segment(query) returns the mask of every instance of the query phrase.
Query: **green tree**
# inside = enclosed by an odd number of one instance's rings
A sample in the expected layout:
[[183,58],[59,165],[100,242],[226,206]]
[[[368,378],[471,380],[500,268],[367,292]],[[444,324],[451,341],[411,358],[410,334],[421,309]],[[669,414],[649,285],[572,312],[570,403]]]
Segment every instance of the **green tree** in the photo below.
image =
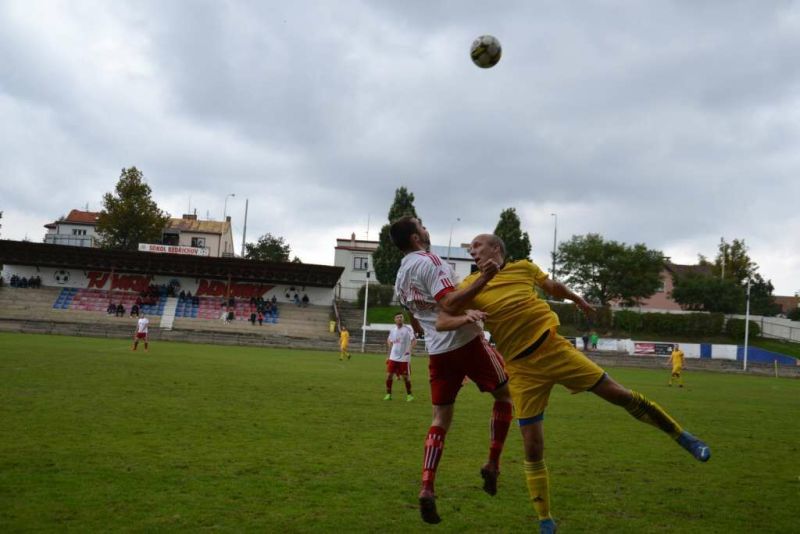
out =
[[673,289],[670,297],[687,310],[728,313],[735,313],[741,308],[745,295],[741,286],[732,280],[723,280],[718,275],[694,272],[689,272],[682,275],[676,275],[673,280]]
[[403,216],[418,217],[413,204],[415,196],[404,187],[396,189],[394,200],[389,210],[388,215],[389,224],[384,225],[381,229],[378,246],[373,253],[373,266],[378,282],[382,284],[389,284],[394,285],[396,277],[403,255],[401,251],[392,243],[389,232],[391,223]]
[[562,243],[558,246],[557,259],[560,267],[559,272],[565,283],[582,292],[585,297],[606,306],[612,301],[619,301],[626,305],[634,305],[655,293],[661,284],[661,274],[664,264],[664,256],[660,251],[647,249],[642,243],[630,246],[614,241],[605,241],[599,234],[588,234],[584,236],[573,236],[570,241]]
[[104,207],[98,218],[97,231],[102,247],[111,249],[138,250],[138,243],[161,243],[164,228],[170,216],[159,209],[156,203],[151,197],[151,189],[144,179],[143,173],[135,167],[127,168],[123,168],[114,195],[110,191],[103,196]]
[[530,259],[531,245],[528,233],[521,230],[521,223],[514,207],[501,211],[500,218],[494,231],[494,234],[501,238],[505,244],[507,254],[506,256],[509,261],[513,261],[523,259]]
[[[247,259],[279,263],[285,263],[290,261],[289,259],[291,251],[289,244],[285,242],[284,238],[267,233],[261,236],[256,243],[247,243],[245,246],[245,258]],[[293,261],[295,263],[301,263],[296,256]]]
[[751,313],[755,315],[774,315],[779,312],[779,307],[774,300],[773,293],[774,288],[770,280],[765,280],[758,272],[758,265],[749,257],[747,247],[744,240],[734,239],[732,243],[727,243],[724,238],[720,240],[716,257],[713,264],[700,254],[699,263],[710,267],[711,275],[686,275],[676,278],[673,299],[687,309],[709,311],[717,311],[725,313],[744,313],[746,308],[746,292],[747,280],[751,281],[750,299]]
[[712,273],[715,275],[725,279],[731,280],[741,285],[746,285],[747,279],[755,275],[758,270],[758,266],[748,255],[748,249],[744,240],[734,239],[732,243],[728,243],[722,238],[718,247],[718,252],[712,267]]

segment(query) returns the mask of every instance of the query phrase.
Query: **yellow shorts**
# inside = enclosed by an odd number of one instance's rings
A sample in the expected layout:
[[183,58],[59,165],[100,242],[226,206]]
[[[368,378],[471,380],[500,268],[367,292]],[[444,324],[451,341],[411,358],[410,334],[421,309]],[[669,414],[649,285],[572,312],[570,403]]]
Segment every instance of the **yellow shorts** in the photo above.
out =
[[579,351],[568,340],[552,331],[546,341],[532,355],[506,362],[506,369],[509,376],[509,389],[520,425],[532,422],[531,419],[540,418],[547,405],[552,387],[556,384],[561,384],[574,393],[582,392],[590,389],[597,384],[605,374],[604,370]]
[[672,374],[675,375],[680,375],[682,371],[682,366],[673,366],[672,370]]

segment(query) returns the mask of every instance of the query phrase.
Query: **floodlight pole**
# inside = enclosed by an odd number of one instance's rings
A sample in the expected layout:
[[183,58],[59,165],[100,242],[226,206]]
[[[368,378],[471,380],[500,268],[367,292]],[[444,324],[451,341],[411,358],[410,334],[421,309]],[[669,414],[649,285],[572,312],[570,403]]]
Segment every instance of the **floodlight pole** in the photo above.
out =
[[367,269],[366,276],[366,280],[364,298],[364,308],[362,328],[361,353],[365,353],[366,332],[368,303],[369,283],[370,273]]
[[247,224],[248,211],[249,199],[246,199],[245,211],[244,222],[241,253],[242,258],[246,257],[245,256]]
[[451,223],[450,231],[447,250],[447,260],[449,263],[450,259],[451,251],[452,237],[455,223],[460,222],[460,218],[457,217],[456,220]]
[[750,296],[751,282],[748,277],[747,290],[746,308],[745,321],[745,332],[743,356],[743,370],[747,371],[748,353],[749,331],[750,303]]
[[226,195],[224,203],[223,220],[224,221],[225,221],[227,213],[227,202],[229,197],[235,197],[235,193],[231,193],[227,195]]

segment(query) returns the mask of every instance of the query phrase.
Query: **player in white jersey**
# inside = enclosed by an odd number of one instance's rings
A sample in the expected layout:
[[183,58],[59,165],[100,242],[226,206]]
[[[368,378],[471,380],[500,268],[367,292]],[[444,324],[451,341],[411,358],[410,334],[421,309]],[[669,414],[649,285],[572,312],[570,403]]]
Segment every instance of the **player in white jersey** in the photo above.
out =
[[465,377],[469,377],[481,391],[491,393],[495,399],[492,413],[489,458],[480,471],[484,481],[483,489],[492,496],[496,493],[500,457],[512,417],[512,406],[502,357],[489,346],[478,323],[485,316],[481,311],[469,310],[463,313],[470,318],[466,325],[452,331],[438,332],[435,326],[439,310],[462,310],[497,272],[497,264],[494,269],[487,267],[472,286],[456,290],[457,282],[450,266],[430,251],[430,239],[427,231],[418,219],[405,216],[391,224],[390,233],[393,243],[405,254],[396,277],[395,291],[402,305],[410,311],[418,326],[424,331],[426,347],[429,354],[429,365],[433,419],[425,441],[422,482],[419,500],[422,519],[429,523],[437,523],[441,520],[436,509],[434,483],[437,467],[443,451],[444,439],[452,421],[456,397]]
[[408,325],[404,324],[404,318],[402,313],[394,315],[395,327],[392,328],[387,339],[387,344],[389,348],[389,355],[387,361],[386,394],[383,400],[387,401],[392,399],[392,389],[394,376],[403,377],[406,389],[406,400],[410,402],[414,399],[411,391],[410,372],[410,365],[411,353],[417,342],[412,328]]
[[147,352],[149,347],[149,320],[143,313],[138,320],[134,336],[134,340],[132,350],[136,351],[140,340],[143,340],[145,353]]

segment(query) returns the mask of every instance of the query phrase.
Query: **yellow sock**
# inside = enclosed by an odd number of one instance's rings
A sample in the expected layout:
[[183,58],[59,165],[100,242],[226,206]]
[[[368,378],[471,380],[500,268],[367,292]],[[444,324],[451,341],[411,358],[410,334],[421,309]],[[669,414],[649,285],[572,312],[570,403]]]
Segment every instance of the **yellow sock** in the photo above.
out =
[[531,503],[540,520],[542,520],[550,518],[550,507],[549,480],[548,471],[546,466],[544,460],[532,462],[524,460],[524,470],[527,484],[529,491]]
[[673,439],[677,439],[683,431],[680,425],[665,411],[656,403],[648,399],[638,392],[631,391],[633,398],[625,408],[632,416],[641,421],[651,425],[661,430],[670,435]]

